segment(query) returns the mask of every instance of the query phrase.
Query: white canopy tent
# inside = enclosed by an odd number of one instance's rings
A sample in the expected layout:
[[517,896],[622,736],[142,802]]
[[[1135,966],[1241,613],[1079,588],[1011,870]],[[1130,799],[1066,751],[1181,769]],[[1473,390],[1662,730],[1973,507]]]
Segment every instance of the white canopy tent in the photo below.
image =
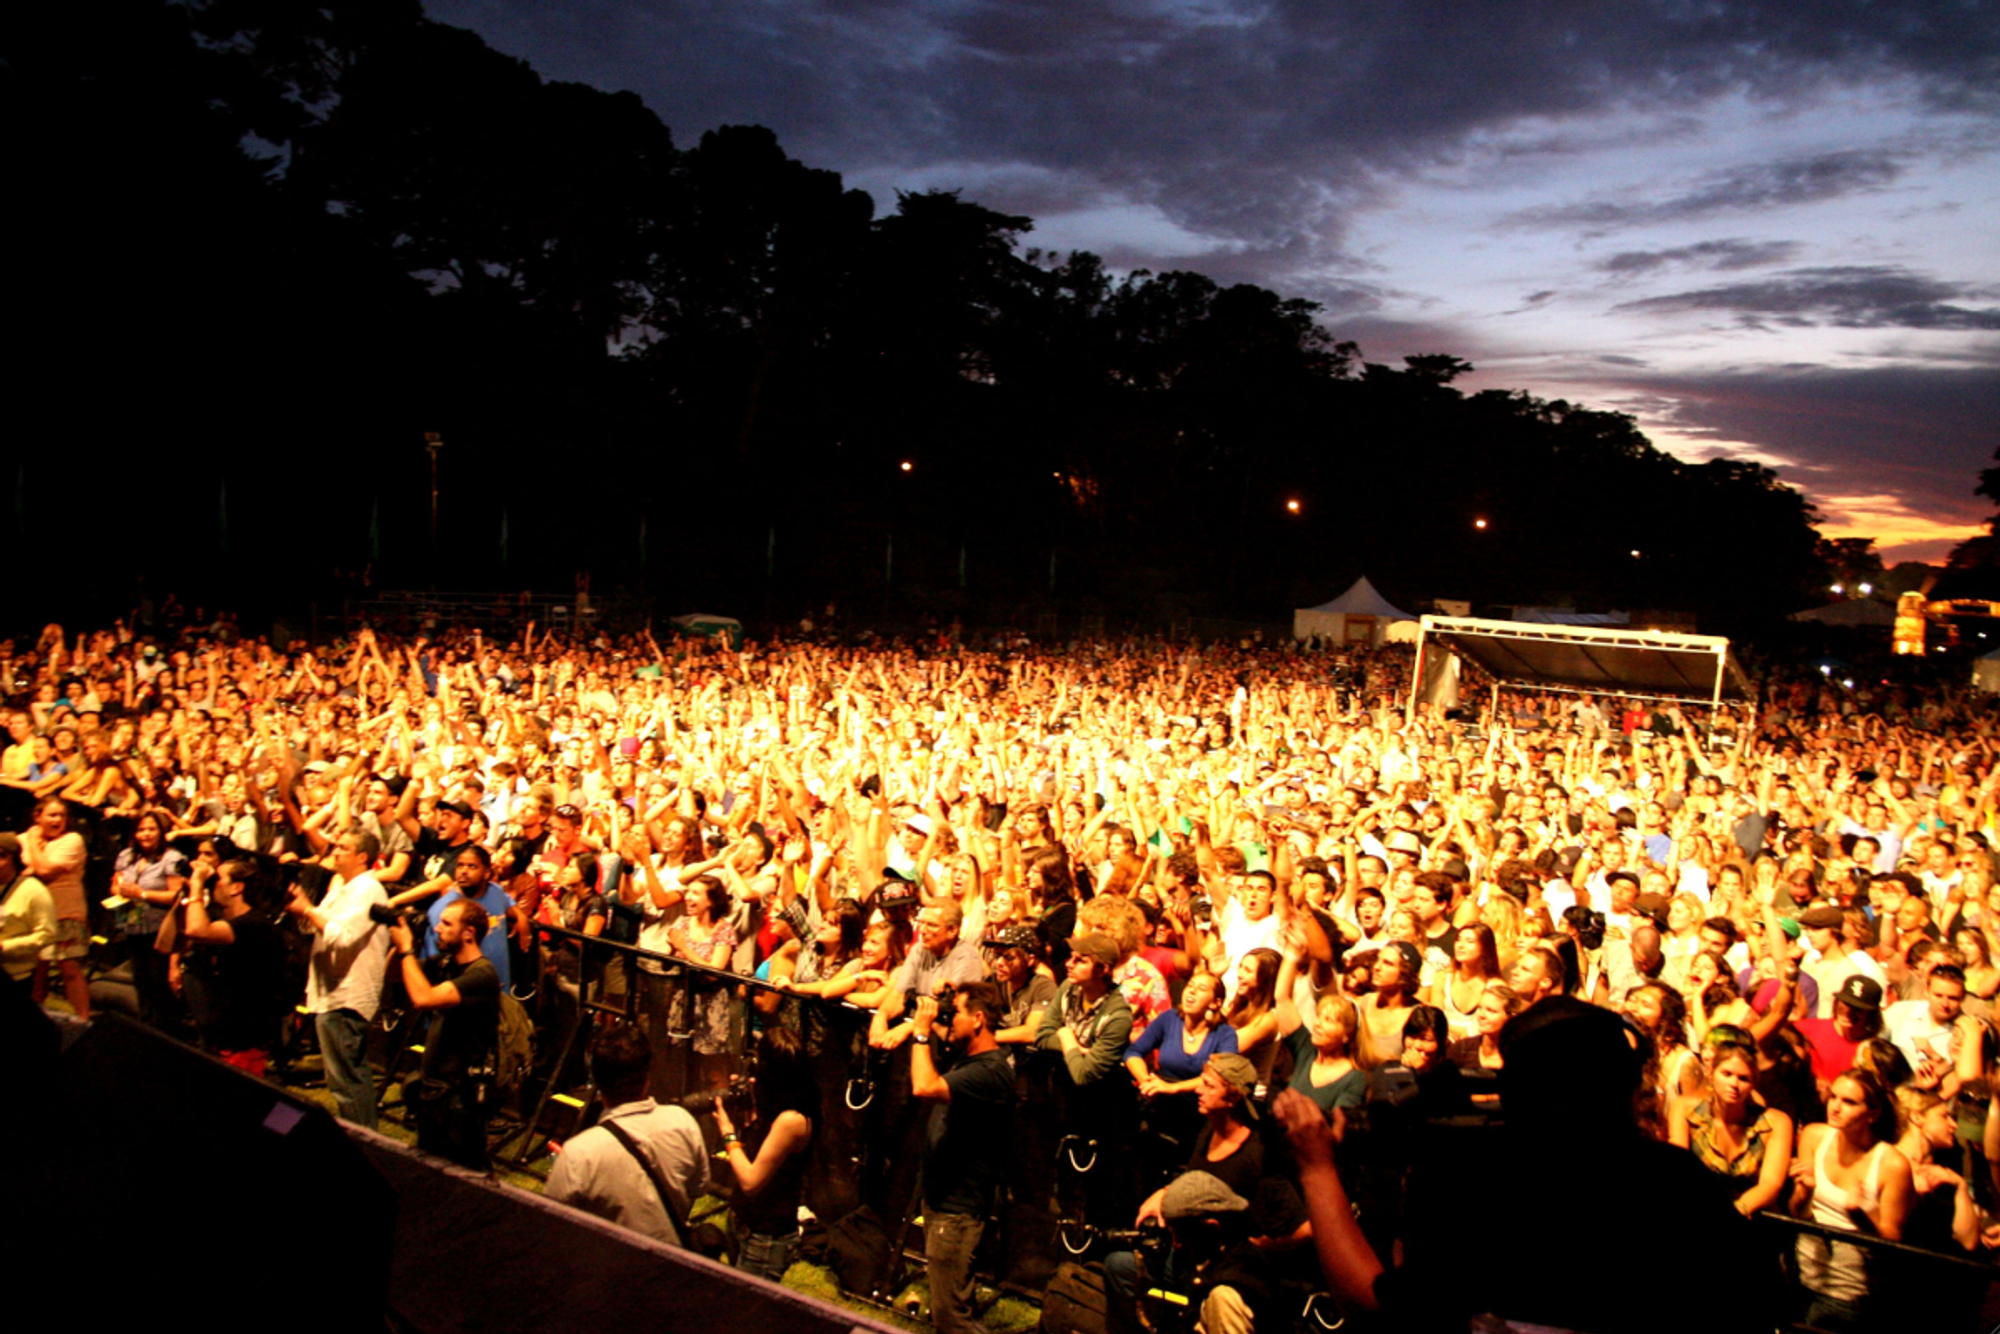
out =
[[1315,636],[1340,644],[1360,643],[1375,645],[1390,641],[1415,641],[1417,618],[1388,602],[1364,575],[1337,598],[1315,607],[1294,610],[1294,637],[1301,640]]

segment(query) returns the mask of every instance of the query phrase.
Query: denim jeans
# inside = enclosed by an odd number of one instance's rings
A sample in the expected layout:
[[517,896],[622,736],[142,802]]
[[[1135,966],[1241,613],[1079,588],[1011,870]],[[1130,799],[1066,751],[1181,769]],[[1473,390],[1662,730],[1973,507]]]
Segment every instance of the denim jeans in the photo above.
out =
[[791,1234],[779,1236],[755,1233],[746,1233],[734,1263],[739,1270],[781,1283],[790,1266],[800,1238],[799,1232],[795,1231]]
[[986,1327],[972,1315],[971,1305],[974,1289],[972,1262],[983,1232],[984,1220],[966,1215],[939,1214],[925,1208],[925,1253],[931,1304],[931,1322],[937,1334],[987,1334]]
[[365,1056],[365,1045],[369,1024],[356,1010],[342,1009],[318,1014],[315,1024],[328,1091],[334,1096],[338,1115],[344,1119],[372,1130],[377,1126],[376,1089]]

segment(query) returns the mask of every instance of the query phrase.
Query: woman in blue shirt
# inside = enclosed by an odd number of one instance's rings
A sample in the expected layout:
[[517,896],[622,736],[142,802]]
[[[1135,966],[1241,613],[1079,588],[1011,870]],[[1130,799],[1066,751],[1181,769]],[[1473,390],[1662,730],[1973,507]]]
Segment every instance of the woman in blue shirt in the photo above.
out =
[[1189,977],[1178,1007],[1159,1016],[1126,1050],[1125,1063],[1145,1100],[1144,1115],[1149,1150],[1168,1163],[1183,1162],[1202,1119],[1197,1103],[1204,1070],[1212,1054],[1237,1052],[1236,1030],[1221,1021],[1219,980],[1204,968]]

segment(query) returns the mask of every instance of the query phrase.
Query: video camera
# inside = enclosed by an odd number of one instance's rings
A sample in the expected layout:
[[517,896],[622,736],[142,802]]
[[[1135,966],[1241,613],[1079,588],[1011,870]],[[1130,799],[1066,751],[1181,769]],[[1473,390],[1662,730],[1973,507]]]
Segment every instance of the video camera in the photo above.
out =
[[1164,1258],[1173,1247],[1174,1237],[1169,1227],[1156,1225],[1127,1229],[1110,1229],[1096,1228],[1086,1224],[1074,1224],[1075,1228],[1089,1233],[1092,1240],[1100,1242],[1109,1250],[1124,1250],[1134,1252],[1147,1264],[1150,1274],[1164,1273]]
[[413,931],[421,933],[427,926],[427,914],[424,909],[411,905],[396,907],[385,904],[368,906],[368,914],[371,921],[381,926],[393,926],[399,921],[407,923]]
[[754,1103],[754,1084],[749,1075],[740,1072],[732,1075],[722,1089],[707,1089],[688,1094],[680,1099],[680,1106],[697,1117],[707,1114],[720,1102],[733,1121],[748,1122]]
[[1074,1257],[1083,1257],[1095,1251],[1100,1255],[1112,1252],[1129,1251],[1139,1256],[1151,1275],[1165,1274],[1165,1259],[1175,1246],[1175,1236],[1169,1227],[1156,1223],[1136,1228],[1114,1229],[1098,1227],[1080,1218],[1064,1218],[1057,1221],[1057,1236],[1062,1248]]
[[[954,1020],[957,1012],[954,984],[942,982],[933,994],[938,1006],[935,1022],[948,1028]],[[904,1014],[912,1014],[919,998],[917,989],[913,986],[906,989],[904,996]]]

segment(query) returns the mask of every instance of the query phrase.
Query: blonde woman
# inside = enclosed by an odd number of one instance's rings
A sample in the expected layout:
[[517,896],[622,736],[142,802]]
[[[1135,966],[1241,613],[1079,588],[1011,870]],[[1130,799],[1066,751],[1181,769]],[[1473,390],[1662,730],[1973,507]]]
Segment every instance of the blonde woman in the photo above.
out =
[[1509,974],[1518,955],[1525,917],[1525,910],[1520,900],[1505,892],[1494,891],[1480,908],[1479,918],[1493,933],[1501,977]]
[[1367,1073],[1362,1061],[1366,1046],[1358,1041],[1361,1030],[1360,1014],[1352,1001],[1341,995],[1327,993],[1316,1003],[1313,1027],[1309,1033],[1289,996],[1282,997],[1277,1008],[1277,1024],[1295,1058],[1290,1087],[1306,1095],[1330,1118],[1336,1109],[1351,1109],[1361,1106],[1367,1090]]

